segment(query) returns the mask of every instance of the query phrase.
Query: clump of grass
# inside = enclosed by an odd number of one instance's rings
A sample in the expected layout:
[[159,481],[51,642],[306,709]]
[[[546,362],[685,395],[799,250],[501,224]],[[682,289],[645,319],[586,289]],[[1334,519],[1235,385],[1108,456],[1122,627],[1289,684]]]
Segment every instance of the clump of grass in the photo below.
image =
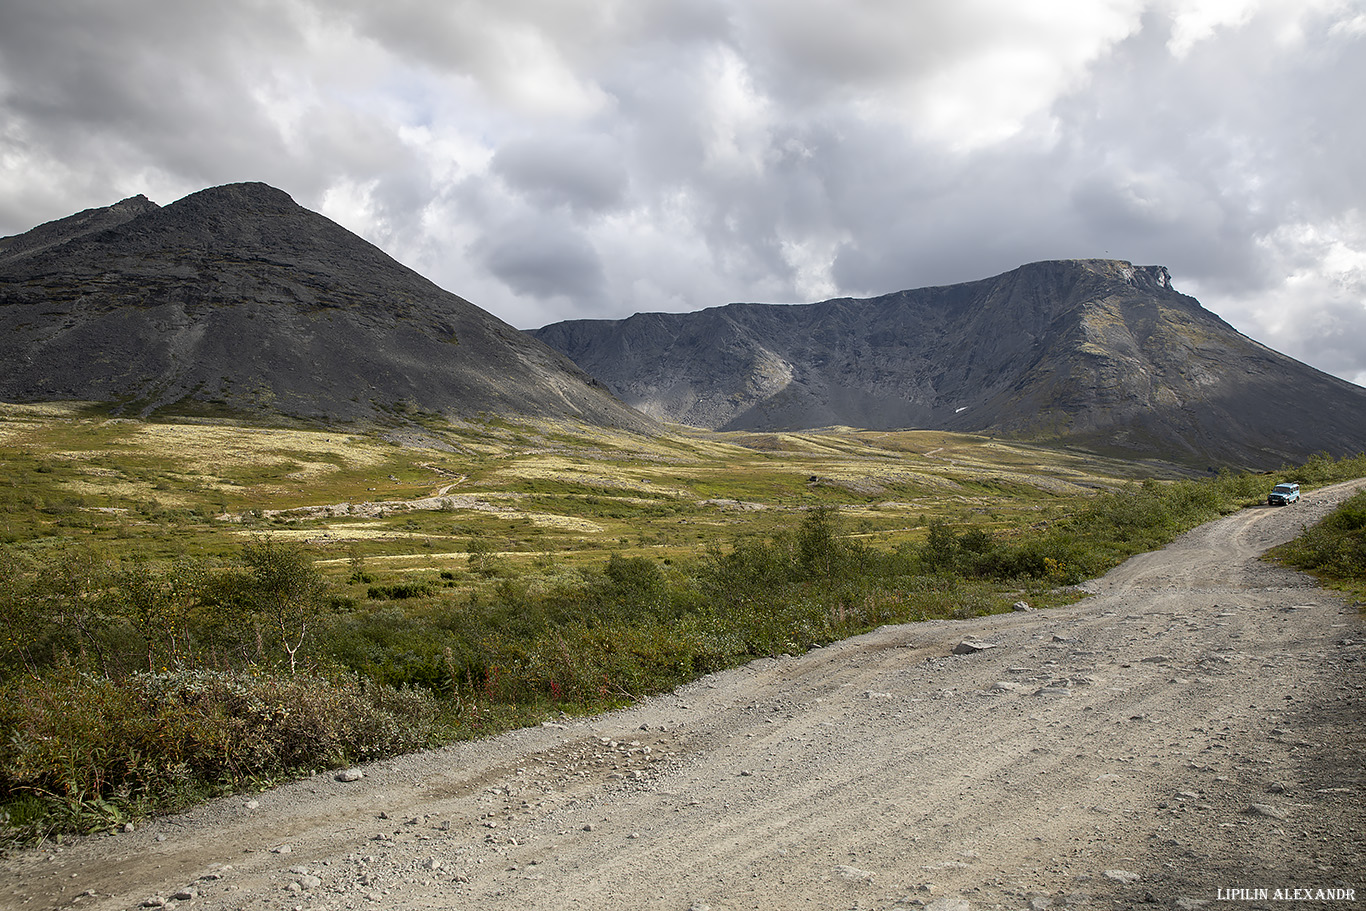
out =
[[0,729],[7,734],[0,746],[0,793],[4,793],[8,836],[38,838],[56,831],[95,831],[117,825],[133,816],[179,809],[207,797],[299,774],[410,751],[430,743],[437,717],[437,703],[423,690],[399,690],[349,675],[332,678],[197,669],[137,674],[118,680],[70,669],[41,678],[24,676],[0,686]]

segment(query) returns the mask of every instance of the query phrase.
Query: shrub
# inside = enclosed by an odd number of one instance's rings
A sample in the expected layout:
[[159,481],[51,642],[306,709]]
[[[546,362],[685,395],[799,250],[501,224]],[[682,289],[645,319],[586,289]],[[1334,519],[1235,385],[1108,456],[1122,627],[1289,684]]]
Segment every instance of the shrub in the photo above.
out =
[[1366,589],[1366,492],[1355,494],[1316,526],[1305,529],[1297,539],[1273,551],[1272,557],[1288,564],[1320,575],[1327,579]]
[[426,597],[434,593],[435,587],[429,582],[404,582],[381,585],[372,585],[367,588],[367,598],[371,600],[400,600],[413,598]]
[[[0,687],[0,790],[7,804],[20,800],[31,835],[60,822],[90,831],[143,812],[177,809],[202,797],[293,774],[378,758],[418,748],[431,740],[437,705],[428,693],[365,683],[353,676],[331,680],[310,676],[287,677],[196,670],[134,675],[119,681],[72,670],[43,679],[25,677]],[[49,810],[38,819],[23,798],[42,800]]]

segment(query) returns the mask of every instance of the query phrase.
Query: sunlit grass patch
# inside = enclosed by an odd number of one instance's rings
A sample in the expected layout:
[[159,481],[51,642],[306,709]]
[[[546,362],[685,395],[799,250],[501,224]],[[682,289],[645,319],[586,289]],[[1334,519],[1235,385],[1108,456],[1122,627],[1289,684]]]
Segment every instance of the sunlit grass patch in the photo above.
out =
[[[158,455],[173,455],[186,466],[201,471],[212,469],[217,472],[239,466],[259,467],[263,463],[297,465],[292,471],[333,471],[339,468],[379,464],[392,456],[392,448],[376,441],[355,435],[322,431],[232,427],[192,424],[156,424],[138,424],[134,444]],[[329,456],[327,460],[307,461],[324,455]]]
[[[662,483],[654,478],[661,470],[657,467],[617,467],[610,473],[603,471],[601,465],[594,463],[586,465],[581,462],[562,457],[541,456],[504,466],[492,473],[483,483],[494,486],[526,481],[554,482],[561,490],[572,491],[575,487],[622,492],[647,493],[664,497],[684,497],[690,495],[685,487]],[[555,487],[530,487],[533,490],[554,490]],[[676,466],[670,466],[669,471],[674,471]]]

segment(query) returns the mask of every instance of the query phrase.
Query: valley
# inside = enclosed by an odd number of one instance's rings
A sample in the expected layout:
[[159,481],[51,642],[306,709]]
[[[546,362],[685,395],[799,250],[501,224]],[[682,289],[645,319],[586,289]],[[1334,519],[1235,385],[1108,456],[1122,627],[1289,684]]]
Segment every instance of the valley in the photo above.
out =
[[[575,908],[746,909],[821,907],[897,909],[1207,907],[1230,889],[1328,889],[1360,896],[1362,802],[1361,690],[1366,684],[1366,630],[1359,612],[1298,574],[1267,565],[1257,557],[1362,485],[1358,482],[1316,491],[1301,510],[1253,507],[1194,531],[1166,549],[1135,558],[1085,588],[1090,596],[1074,606],[993,617],[890,626],[807,654],[767,657],[605,715],[555,720],[492,738],[369,765],[351,782],[323,774],[254,797],[239,795],[120,834],[20,854],[0,868],[0,893],[12,907],[330,908]],[[983,645],[973,654],[955,653],[963,640]]]
[[53,404],[0,406],[0,440],[12,506],[0,519],[0,534],[16,538],[55,533],[140,553],[226,553],[253,533],[310,543],[325,567],[340,567],[349,554],[375,560],[377,571],[435,578],[439,570],[465,569],[469,539],[486,539],[499,554],[529,567],[547,553],[568,561],[601,561],[610,552],[668,558],[696,555],[739,534],[770,534],[814,506],[836,506],[854,533],[886,547],[920,540],[935,518],[1002,529],[1155,472],[1172,477],[1186,474],[1173,466],[1100,458],[1084,452],[933,431],[878,432],[837,429],[799,433],[701,433],[685,428],[650,436],[568,423],[494,421],[486,424],[429,422],[426,428],[356,432],[207,421],[135,421]]

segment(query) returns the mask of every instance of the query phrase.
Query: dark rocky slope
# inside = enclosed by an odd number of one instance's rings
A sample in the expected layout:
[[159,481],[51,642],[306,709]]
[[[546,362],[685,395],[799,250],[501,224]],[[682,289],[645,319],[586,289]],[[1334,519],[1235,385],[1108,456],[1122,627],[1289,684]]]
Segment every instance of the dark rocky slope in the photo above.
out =
[[604,425],[642,427],[649,423],[622,405],[562,355],[429,281],[323,216],[302,208],[283,192],[256,182],[206,189],[162,208],[141,197],[88,211],[0,240],[0,400],[83,400],[126,403],[132,413],[211,408],[322,419],[389,419],[426,411],[466,417],[480,413],[577,419]]
[[659,419],[715,429],[781,430],[840,424],[875,429],[920,428],[989,433],[1029,439],[1059,439],[1102,451],[1212,463],[1271,467],[1321,451],[1344,455],[1366,450],[1366,391],[1257,344],[1173,288],[1166,269],[1106,260],[1038,262],[983,281],[906,291],[866,300],[840,299],[805,305],[736,304],[687,314],[639,314],[620,321],[565,321],[536,330],[537,337],[568,355],[627,403]]

